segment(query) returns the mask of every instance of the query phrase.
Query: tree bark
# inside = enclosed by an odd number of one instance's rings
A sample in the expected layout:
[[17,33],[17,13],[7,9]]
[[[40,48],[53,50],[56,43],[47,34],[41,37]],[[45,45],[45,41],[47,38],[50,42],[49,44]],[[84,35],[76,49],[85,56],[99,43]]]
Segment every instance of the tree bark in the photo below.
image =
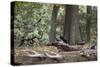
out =
[[50,43],[55,42],[56,36],[56,20],[59,8],[59,6],[58,5],[54,5],[53,7],[51,20],[51,29],[49,35],[49,42],[52,42]]
[[87,6],[87,16],[86,29],[86,42],[89,42],[90,40],[90,28],[91,24],[90,26],[91,22],[91,15],[90,17],[91,11],[91,6]]
[[64,26],[64,30],[63,34],[64,40],[65,38],[68,43],[69,43],[70,37],[70,26],[71,18],[71,14],[70,9],[71,11],[70,5],[66,5],[65,8],[65,17]]
[[63,31],[64,35],[63,33],[64,38],[68,41],[69,44],[74,44],[72,45],[76,44],[81,41],[81,38],[79,28],[79,19],[78,6],[76,5],[77,6],[73,5],[66,5],[65,8],[65,19],[64,32]]

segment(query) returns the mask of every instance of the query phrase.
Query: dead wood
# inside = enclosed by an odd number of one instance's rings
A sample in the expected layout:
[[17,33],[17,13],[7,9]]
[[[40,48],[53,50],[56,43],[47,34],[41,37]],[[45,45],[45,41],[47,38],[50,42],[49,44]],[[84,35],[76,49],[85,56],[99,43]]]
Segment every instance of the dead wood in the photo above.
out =
[[[73,62],[88,61],[93,61],[97,60],[97,50],[91,49],[86,49],[82,50],[76,51],[59,52],[57,53],[49,51],[48,52],[44,52],[44,54],[41,54],[35,51],[26,51],[24,52],[28,52],[22,56],[18,55],[17,57],[16,55],[16,63],[19,63],[24,65],[31,64],[39,64],[54,63],[61,63],[65,62],[63,63],[68,62]],[[23,51],[22,53],[24,53]]]
[[53,46],[57,47],[59,51],[77,51],[82,49],[82,46],[80,45],[74,45],[72,46],[68,44],[61,42],[54,42],[56,43],[47,44],[47,46]]

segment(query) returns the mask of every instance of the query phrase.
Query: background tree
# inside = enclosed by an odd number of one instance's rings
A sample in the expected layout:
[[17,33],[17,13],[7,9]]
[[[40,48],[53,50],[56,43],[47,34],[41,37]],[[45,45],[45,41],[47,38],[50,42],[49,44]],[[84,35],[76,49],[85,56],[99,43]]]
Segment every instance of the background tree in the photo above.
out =
[[49,35],[49,41],[52,42],[50,43],[55,42],[56,36],[56,23],[57,25],[56,21],[59,8],[59,5],[54,5],[53,7],[51,19],[51,29]]
[[92,9],[91,11],[91,6],[87,6],[87,15],[86,28],[86,38],[87,36],[86,41],[89,42],[90,40],[90,34],[91,22],[91,13]]
[[81,5],[80,7],[79,5],[79,14],[80,18],[79,16],[80,22],[79,27],[80,25],[80,31],[82,39],[83,40],[87,43],[89,43],[95,41],[96,41],[97,33],[97,8],[94,6],[85,6]]

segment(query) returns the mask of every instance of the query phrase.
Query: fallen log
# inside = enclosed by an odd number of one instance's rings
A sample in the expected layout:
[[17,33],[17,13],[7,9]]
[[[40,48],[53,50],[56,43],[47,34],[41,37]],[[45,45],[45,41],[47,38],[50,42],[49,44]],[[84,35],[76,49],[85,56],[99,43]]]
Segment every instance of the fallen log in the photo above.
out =
[[72,46],[63,42],[53,42],[55,43],[47,44],[47,46],[53,46],[57,47],[59,51],[77,51],[82,49],[82,45],[74,45]]
[[54,61],[58,63],[61,62],[62,58],[63,60],[63,56],[61,54],[50,51],[49,51],[45,53],[47,59],[53,60]]
[[[16,57],[15,61],[16,59],[16,63],[19,63],[23,65],[34,64],[42,64],[57,63],[61,63],[70,62],[74,62],[89,61],[96,61],[97,59],[97,50],[91,49],[86,49],[82,50],[74,51],[61,52],[57,52],[59,53],[55,52],[57,53],[50,51],[43,52],[43,54],[41,54],[35,51],[31,51],[25,50],[27,51],[23,50],[27,53],[22,56],[20,56],[20,54],[17,56]],[[20,52],[23,53],[25,52]]]
[[19,55],[15,55],[15,59],[14,60],[16,66],[16,64],[19,65],[16,63],[20,63],[22,65],[37,64],[41,62],[41,61],[45,59],[45,55],[43,54],[41,54],[35,51],[31,50],[22,50],[17,54]]
[[78,61],[76,62],[81,61],[96,61],[97,59],[97,50],[91,49],[84,49],[86,50],[74,51],[64,52],[60,52],[61,56],[62,54],[65,60],[65,62],[74,62]]

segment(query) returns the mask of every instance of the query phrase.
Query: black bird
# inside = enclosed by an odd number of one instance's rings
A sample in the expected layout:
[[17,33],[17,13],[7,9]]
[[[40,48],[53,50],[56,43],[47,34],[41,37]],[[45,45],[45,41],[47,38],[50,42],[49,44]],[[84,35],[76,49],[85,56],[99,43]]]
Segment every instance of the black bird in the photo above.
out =
[[95,42],[91,47],[91,49],[96,49],[97,43]]
[[66,43],[68,43],[66,39],[65,39],[61,36],[60,35],[60,39],[64,41]]

